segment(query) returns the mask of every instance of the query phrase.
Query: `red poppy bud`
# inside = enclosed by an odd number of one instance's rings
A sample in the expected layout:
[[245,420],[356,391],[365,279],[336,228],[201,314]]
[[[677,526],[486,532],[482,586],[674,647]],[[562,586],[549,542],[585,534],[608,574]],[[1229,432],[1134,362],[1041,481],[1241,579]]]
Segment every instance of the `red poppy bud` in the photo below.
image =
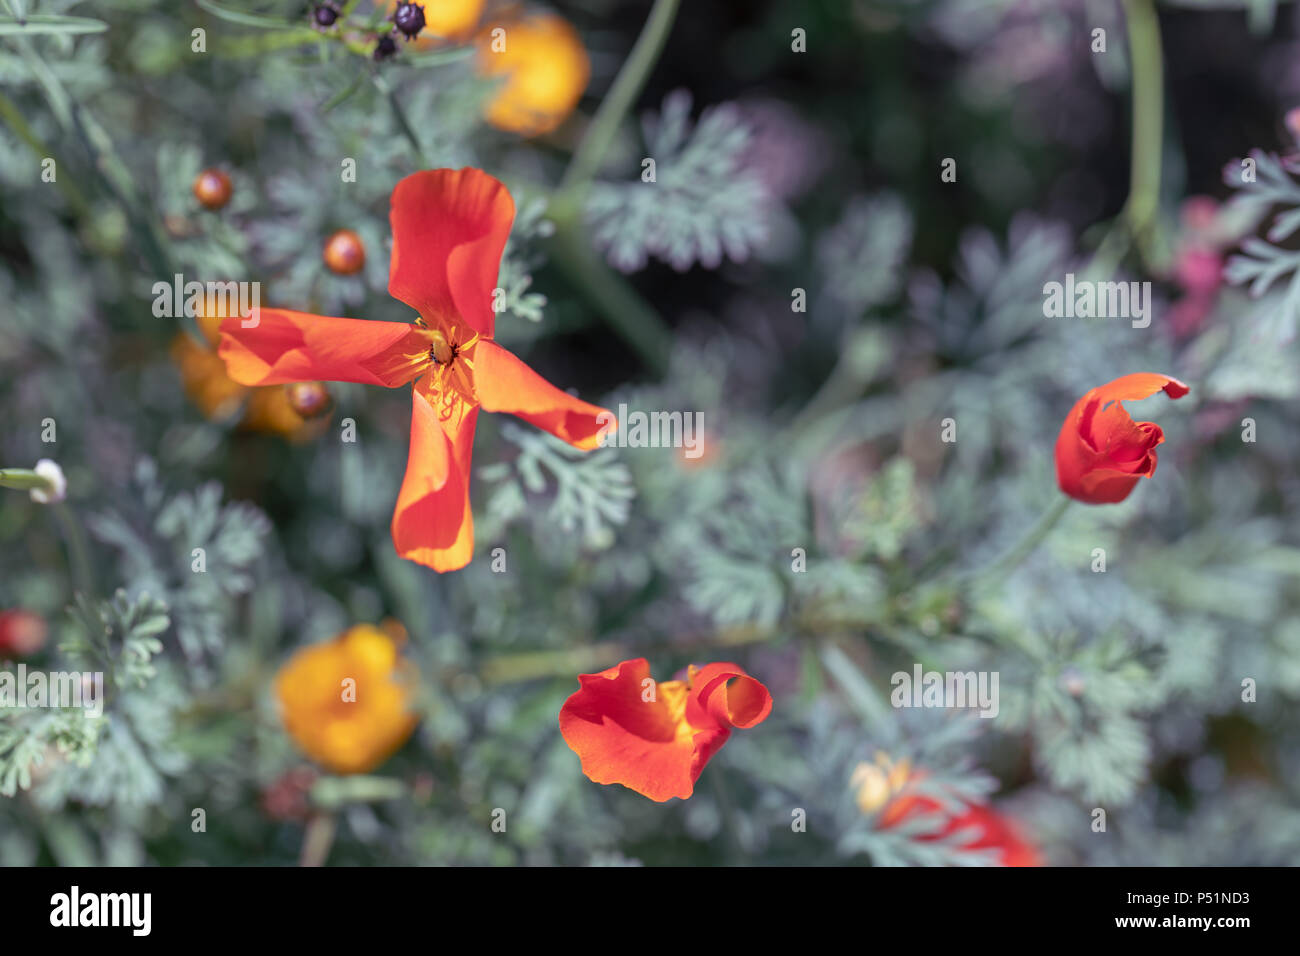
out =
[[1188,394],[1189,387],[1176,379],[1153,373],[1136,373],[1127,375],[1089,391],[1077,402],[1065,419],[1055,447],[1058,482],[1062,491],[1071,497],[1089,504],[1118,503],[1128,497],[1139,478],[1153,476],[1157,463],[1155,448],[1165,440],[1161,427],[1151,422],[1133,422],[1121,402],[1141,400],[1163,389],[1174,400]]
[[18,609],[0,612],[0,655],[11,654],[20,657],[30,656],[40,650],[46,642],[48,630],[45,620],[33,612]]
[[334,233],[327,239],[323,251],[324,262],[331,271],[340,275],[352,275],[361,271],[365,264],[365,246],[359,235],[355,231],[343,229]]
[[194,195],[205,208],[212,210],[222,209],[230,200],[233,189],[231,180],[227,174],[217,168],[210,168],[201,172],[194,182],[192,187]]

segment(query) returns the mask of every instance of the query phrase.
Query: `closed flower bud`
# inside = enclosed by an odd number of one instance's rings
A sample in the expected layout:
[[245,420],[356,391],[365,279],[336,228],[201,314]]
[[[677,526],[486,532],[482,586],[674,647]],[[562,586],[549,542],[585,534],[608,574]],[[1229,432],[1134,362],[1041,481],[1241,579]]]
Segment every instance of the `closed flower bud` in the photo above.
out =
[[210,168],[201,172],[195,180],[192,187],[194,195],[203,206],[210,210],[217,210],[223,208],[229,201],[232,195],[233,188],[229,176],[221,170],[214,168]]
[[332,272],[341,275],[352,275],[361,271],[365,264],[365,247],[359,235],[355,231],[343,229],[334,233],[327,239],[323,251],[323,258],[326,265]]
[[26,657],[39,651],[46,642],[48,630],[45,620],[35,613],[20,609],[0,612],[0,655],[13,655],[19,657]]
[[404,1],[397,3],[392,18],[395,28],[408,39],[414,39],[426,25],[424,5]]
[[332,403],[330,392],[324,384],[319,382],[299,382],[286,385],[285,389],[291,408],[304,419],[313,419],[328,413]]
[[373,58],[376,62],[385,60],[394,55],[397,51],[397,47],[395,42],[390,35],[385,35],[378,38],[373,54]]
[[331,3],[320,3],[314,9],[312,15],[314,24],[320,28],[328,28],[334,25],[337,21],[339,17],[339,10]]

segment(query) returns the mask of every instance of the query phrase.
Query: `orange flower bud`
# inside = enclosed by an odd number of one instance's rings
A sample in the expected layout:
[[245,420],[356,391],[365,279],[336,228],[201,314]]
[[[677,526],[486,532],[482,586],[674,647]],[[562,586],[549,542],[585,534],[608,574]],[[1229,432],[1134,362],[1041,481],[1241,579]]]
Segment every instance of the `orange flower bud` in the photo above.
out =
[[323,258],[326,265],[332,272],[341,275],[352,275],[361,271],[365,264],[366,253],[363,241],[355,231],[343,229],[335,232],[326,241],[323,251]]
[[201,172],[195,180],[192,187],[194,195],[205,208],[212,210],[222,209],[229,201],[233,191],[232,182],[227,174],[216,168],[208,168]]

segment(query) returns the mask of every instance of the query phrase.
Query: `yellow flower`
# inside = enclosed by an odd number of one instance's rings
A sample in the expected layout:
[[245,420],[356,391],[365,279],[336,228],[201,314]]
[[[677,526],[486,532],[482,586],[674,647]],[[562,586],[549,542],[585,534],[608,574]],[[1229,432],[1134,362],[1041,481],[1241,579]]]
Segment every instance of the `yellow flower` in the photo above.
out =
[[[436,46],[445,41],[455,41],[466,38],[479,23],[486,0],[429,0],[423,4],[426,28],[409,44],[417,50],[425,50]],[[386,16],[391,17],[399,0],[387,0]]]
[[904,760],[895,764],[890,757],[882,752],[877,752],[874,763],[861,762],[855,768],[850,779],[850,785],[856,789],[855,799],[860,810],[865,814],[870,814],[880,809],[903,788],[910,776],[910,761]]
[[[538,13],[521,18],[492,24],[480,34],[477,60],[479,71],[489,77],[501,78],[502,84],[486,109],[486,121],[495,127],[530,137],[553,131],[573,111],[586,87],[591,72],[588,56],[574,28],[559,16]],[[504,34],[492,35],[498,27],[504,30]]]
[[399,657],[397,644],[390,635],[372,625],[356,625],[333,640],[301,649],[281,668],[274,683],[285,728],[303,754],[339,774],[364,773],[379,765],[403,745],[418,721],[410,706],[415,683],[413,667]]

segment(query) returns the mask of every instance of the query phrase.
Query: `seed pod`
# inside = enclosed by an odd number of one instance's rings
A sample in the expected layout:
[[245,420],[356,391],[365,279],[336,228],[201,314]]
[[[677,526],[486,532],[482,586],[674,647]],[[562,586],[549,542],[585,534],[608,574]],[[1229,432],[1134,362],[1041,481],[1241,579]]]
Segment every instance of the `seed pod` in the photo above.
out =
[[326,414],[332,406],[332,400],[328,388],[320,382],[299,382],[287,384],[285,388],[289,403],[293,410],[304,419],[314,419]]
[[366,253],[364,243],[356,232],[344,229],[335,232],[326,241],[323,251],[323,258],[326,265],[332,272],[341,275],[352,275],[361,271],[365,264]]
[[339,17],[339,11],[335,5],[327,2],[316,5],[312,14],[314,24],[321,29],[332,27],[337,21]]
[[426,25],[424,6],[403,0],[397,4],[392,17],[395,28],[409,40],[415,38]]
[[378,38],[373,55],[373,59],[377,62],[387,59],[394,55],[397,51],[396,41],[389,35],[383,35]]
[[205,208],[212,210],[218,210],[225,206],[230,200],[233,189],[229,176],[221,170],[214,168],[209,168],[201,172],[195,180],[192,187],[194,195]]

